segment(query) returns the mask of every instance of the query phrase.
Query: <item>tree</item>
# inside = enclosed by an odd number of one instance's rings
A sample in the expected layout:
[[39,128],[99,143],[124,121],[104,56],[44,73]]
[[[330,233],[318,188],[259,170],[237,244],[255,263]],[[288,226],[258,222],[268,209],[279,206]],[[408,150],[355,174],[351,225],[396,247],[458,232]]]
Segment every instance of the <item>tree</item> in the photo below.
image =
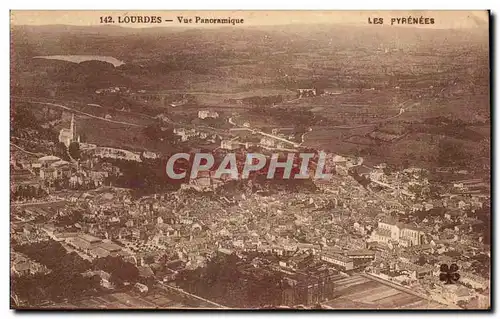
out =
[[148,126],[143,129],[143,133],[148,139],[153,140],[157,140],[161,137],[160,130],[161,130],[159,126],[155,124],[153,124]]
[[61,142],[60,142],[56,144],[56,154],[60,156],[63,160],[70,160],[68,156],[67,148],[65,144]]
[[73,159],[79,159],[80,157],[80,150],[79,143],[77,142],[72,142],[69,146],[68,151],[70,155]]
[[110,280],[114,285],[121,286],[125,281],[133,283],[137,281],[139,277],[139,272],[136,266],[129,262],[124,261],[121,257],[106,256],[108,257],[100,258],[94,261],[94,266],[107,272],[110,273]]
[[463,144],[464,143],[457,142],[450,140],[441,140],[438,145],[438,164],[442,166],[461,165],[467,164],[467,162],[471,159],[471,155],[464,150],[466,149]]
[[427,258],[426,260],[425,256],[420,256],[416,263],[418,265],[422,266],[426,264],[427,262]]

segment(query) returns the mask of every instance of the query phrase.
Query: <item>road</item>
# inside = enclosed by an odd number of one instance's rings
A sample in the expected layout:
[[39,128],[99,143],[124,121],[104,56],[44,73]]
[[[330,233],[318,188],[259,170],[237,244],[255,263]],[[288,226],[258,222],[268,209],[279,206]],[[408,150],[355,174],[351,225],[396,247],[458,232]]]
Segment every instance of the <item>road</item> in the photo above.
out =
[[11,142],[10,141],[10,145],[13,146],[23,152],[27,154],[37,156],[37,157],[40,156],[44,156],[47,154],[41,153],[36,153],[30,152]]
[[214,308],[218,308],[227,309],[228,307],[221,305],[210,300],[204,298],[200,296],[192,294],[184,290],[177,287],[174,287],[165,283],[159,282],[157,282],[156,286],[162,289],[166,290],[170,292],[175,292],[179,294],[195,300],[201,301],[213,307]]
[[[112,120],[90,114],[61,104],[52,103],[46,102],[42,102],[24,99],[25,101],[30,103],[37,104],[52,106],[61,108],[71,112],[80,114],[89,117],[112,123],[119,124],[121,124],[136,127],[145,127],[145,126],[133,123]],[[14,97],[13,98],[17,99],[20,97]],[[22,99],[24,98],[19,98]]]
[[[137,127],[146,127],[142,125],[132,123],[108,119],[90,114],[61,104],[46,102],[34,101],[30,98],[27,102],[58,107],[66,110],[93,118],[112,123],[132,126]],[[399,104],[400,110],[396,115],[367,124],[355,125],[350,125],[330,126],[329,129],[352,129],[368,127],[381,123],[392,120],[402,115],[406,110],[420,103],[415,103],[407,107],[403,107],[408,101]],[[299,147],[304,143],[307,132],[303,134],[301,143],[296,143],[272,134],[265,133],[259,130],[244,127],[240,127],[234,122],[232,118],[229,118],[229,123],[237,127],[241,130],[246,130],[284,142],[295,147]],[[203,128],[221,134],[221,130],[201,125],[195,127],[198,129]],[[175,125],[181,125],[174,122],[167,118],[166,122]],[[193,125],[186,124],[182,126],[189,127]],[[14,97],[13,98],[27,99],[28,98]]]
[[[147,126],[127,122],[119,121],[108,119],[90,114],[61,104],[53,103],[48,102],[34,101],[30,98],[30,100],[26,100],[26,98],[16,97],[12,98],[17,98],[24,99],[26,102],[57,107],[76,113],[81,114],[85,116],[97,119],[111,123],[120,124],[136,127],[145,127]],[[164,122],[166,122],[172,125],[183,127],[187,127],[194,128],[199,130],[201,129],[210,130],[209,134],[210,133],[224,134],[226,132],[223,130],[214,128],[203,125],[197,125],[176,123],[168,118],[164,118]],[[130,112],[130,114],[134,114],[143,116],[155,119],[145,114],[139,113]]]
[[356,125],[348,125],[332,126],[329,128],[338,129],[353,129],[367,127],[375,125],[395,119],[401,116],[405,111],[410,109],[414,106],[421,104],[419,103],[414,103],[406,108],[402,106],[409,101],[405,101],[399,105],[400,108],[398,114],[386,118],[371,122],[371,123]]
[[62,199],[55,199],[57,200],[45,201],[36,202],[18,203],[12,203],[11,206],[16,207],[30,206],[37,205],[49,204],[53,203],[66,202],[66,200]]
[[[358,128],[369,127],[385,122],[395,119],[399,117],[406,111],[419,104],[418,102],[406,107],[403,106],[410,101],[408,100],[399,104],[398,107],[400,108],[398,113],[396,115],[392,116],[379,120],[370,123],[357,125],[349,125],[329,126],[328,129],[354,129]],[[243,127],[237,125],[231,117],[228,120],[231,125],[236,126],[238,130],[246,130],[276,139],[284,142],[294,146],[294,147],[298,147],[305,143],[305,137],[310,131],[302,134],[301,139],[301,143],[295,143],[283,138],[254,129],[247,128]],[[285,103],[293,101],[293,100],[283,102]]]
[[[343,129],[347,130],[367,127],[371,127],[378,124],[393,120],[401,116],[407,111],[421,103],[417,102],[405,107],[404,105],[410,101],[408,100],[404,102],[403,102],[398,105],[399,109],[398,113],[396,115],[392,116],[365,124],[355,125],[346,125],[334,126],[320,127],[316,127],[316,129],[322,128],[325,129]],[[302,145],[305,143],[305,138],[307,133],[309,133],[310,132],[306,132],[302,137],[302,142],[299,144]]]
[[264,136],[267,136],[281,141],[289,144],[295,147],[298,147],[300,144],[293,142],[275,135],[266,133],[256,129],[253,129],[245,127],[239,127],[237,128],[230,129],[234,131],[236,130],[245,130],[249,131],[253,133],[260,134]]
[[[405,112],[405,108],[402,106],[409,101],[405,101],[399,105],[401,110],[396,115],[383,119],[367,124],[357,125],[345,126],[347,125],[335,126],[328,127],[331,129],[352,129],[372,126],[380,123],[392,120],[401,116]],[[302,136],[302,143],[296,143],[272,134],[270,134],[254,129],[247,128],[243,127],[238,127],[239,130],[246,130],[276,139],[297,147],[301,146],[305,141],[305,136],[308,132],[304,133]],[[235,125],[236,127],[236,122],[235,124],[231,117],[229,120],[230,124]],[[415,103],[407,108],[411,108],[419,103]]]

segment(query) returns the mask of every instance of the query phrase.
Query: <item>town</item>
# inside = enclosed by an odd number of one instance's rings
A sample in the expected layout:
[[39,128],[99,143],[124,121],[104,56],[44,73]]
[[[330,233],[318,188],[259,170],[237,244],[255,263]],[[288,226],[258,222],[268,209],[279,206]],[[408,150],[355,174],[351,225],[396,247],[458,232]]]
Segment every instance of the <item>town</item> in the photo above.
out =
[[[272,154],[269,164],[266,168],[267,157],[263,154],[255,153],[247,153],[244,160],[243,169],[239,175],[236,159],[236,154],[232,153],[227,153],[215,171],[214,177],[219,178],[224,174],[229,174],[234,180],[240,176],[246,179],[250,176],[251,172],[266,172],[268,180],[279,176],[276,174],[277,168],[283,168],[284,172],[282,176],[283,179],[305,179],[309,177],[311,172],[308,172],[310,159],[317,155],[313,153],[300,153],[298,157],[301,159],[299,164],[294,164],[295,154],[291,153],[286,155],[286,162],[278,162],[280,154],[276,153]],[[190,179],[197,179],[199,171],[209,171],[213,169],[214,163],[214,156],[209,153],[198,153],[193,156]],[[182,179],[186,177],[186,173],[175,173],[175,166],[176,160],[181,159],[190,160],[191,156],[187,153],[173,154],[167,161],[166,167],[167,177],[174,179]],[[317,160],[315,173],[311,175],[314,178],[319,178],[326,179],[332,176],[328,174],[324,174],[324,169],[326,157],[326,153],[320,151]],[[292,169],[295,169],[295,173],[291,178]],[[201,165],[202,160],[207,161]]]
[[[100,26],[26,26],[12,18],[10,149],[10,304],[13,309],[381,309],[491,309],[491,160],[487,21],[472,29],[381,28],[366,26],[367,17],[362,16],[363,26],[301,24],[249,26],[251,17],[242,10],[237,33],[231,24],[204,31]],[[462,18],[469,22],[473,13]]]
[[[87,271],[82,278],[98,278],[93,288],[104,294],[116,291],[136,300],[142,306],[153,307],[156,303],[143,296],[145,292],[181,289],[220,305],[239,308],[272,306],[343,307],[345,296],[338,300],[339,289],[355,284],[361,292],[373,286],[389,295],[399,295],[426,308],[454,307],[475,303],[484,303],[489,286],[484,260],[489,260],[489,230],[486,226],[489,201],[486,185],[478,180],[455,180],[449,183],[430,181],[431,172],[416,167],[393,172],[383,163],[372,167],[366,166],[363,159],[331,154],[319,153],[331,178],[319,179],[306,175],[295,187],[266,184],[277,182],[256,176],[244,180],[232,179],[231,175],[209,170],[215,161],[212,154],[194,157],[198,166],[177,190],[151,194],[137,198],[127,189],[116,187],[116,180],[125,174],[116,161],[159,161],[159,154],[135,154],[125,150],[100,150],[98,145],[90,146],[81,142],[74,114],[67,128],[61,128],[58,141],[68,147],[68,162],[53,154],[37,157],[13,145],[11,152],[12,188],[12,207],[13,273],[17,276],[50,275],[46,258],[35,252],[41,249],[58,249],[63,256],[70,256]],[[209,271],[210,267],[230,267],[233,284],[247,297],[234,300],[227,294],[213,299],[214,290],[225,282],[215,274],[206,273],[208,282],[193,279],[197,270]],[[275,280],[277,285],[271,299],[254,299],[250,296],[252,287],[245,284],[251,277],[253,282]],[[440,265],[454,263],[460,268],[460,286],[448,286],[439,280]],[[135,275],[129,278],[119,274],[125,264]],[[79,160],[70,156],[74,144],[78,145]],[[16,298],[42,298],[35,293]],[[177,291],[172,302],[186,297]],[[264,168],[263,164],[248,166],[254,170]],[[94,296],[79,302],[83,305],[90,303]],[[131,284],[137,287],[131,292],[125,288]],[[448,172],[456,177],[467,172]],[[70,306],[61,301],[51,306]],[[221,281],[216,286],[210,285],[210,280]],[[315,155],[306,153],[302,158],[309,159]],[[290,171],[294,158],[288,158]],[[209,160],[201,165],[202,158]]]

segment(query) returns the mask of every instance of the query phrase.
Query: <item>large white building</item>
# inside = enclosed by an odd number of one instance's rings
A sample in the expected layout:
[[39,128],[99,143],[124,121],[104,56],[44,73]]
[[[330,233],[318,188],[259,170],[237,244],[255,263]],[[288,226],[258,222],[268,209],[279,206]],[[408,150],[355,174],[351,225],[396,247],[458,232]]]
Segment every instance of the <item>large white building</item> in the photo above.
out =
[[219,116],[219,114],[217,112],[208,110],[201,110],[198,112],[198,116],[200,119],[211,118],[218,118]]
[[422,243],[423,232],[413,226],[391,221],[385,222],[378,222],[378,228],[372,233],[371,238],[372,241],[388,243],[396,243],[399,245],[406,247],[412,246],[421,245]]
[[73,142],[80,142],[80,137],[76,133],[76,129],[74,117],[73,113],[71,119],[70,127],[69,129],[65,128],[61,129],[59,135],[59,142],[62,142],[67,148]]

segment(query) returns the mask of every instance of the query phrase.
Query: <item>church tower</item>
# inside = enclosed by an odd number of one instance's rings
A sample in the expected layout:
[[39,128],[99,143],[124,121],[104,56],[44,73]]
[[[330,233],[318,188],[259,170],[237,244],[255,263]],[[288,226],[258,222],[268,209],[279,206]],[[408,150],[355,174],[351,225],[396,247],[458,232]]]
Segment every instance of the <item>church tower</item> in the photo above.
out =
[[74,114],[72,114],[71,119],[70,127],[69,129],[65,128],[61,129],[60,133],[59,134],[59,142],[65,143],[66,147],[68,147],[73,142],[80,142],[80,138],[76,133]]
[[74,114],[72,114],[71,122],[70,127],[71,140],[74,142],[76,142],[80,143],[80,136],[78,135],[77,134],[75,121],[74,116]]
[[70,135],[72,140],[75,140],[76,134],[75,129],[74,114],[72,114],[70,126]]

